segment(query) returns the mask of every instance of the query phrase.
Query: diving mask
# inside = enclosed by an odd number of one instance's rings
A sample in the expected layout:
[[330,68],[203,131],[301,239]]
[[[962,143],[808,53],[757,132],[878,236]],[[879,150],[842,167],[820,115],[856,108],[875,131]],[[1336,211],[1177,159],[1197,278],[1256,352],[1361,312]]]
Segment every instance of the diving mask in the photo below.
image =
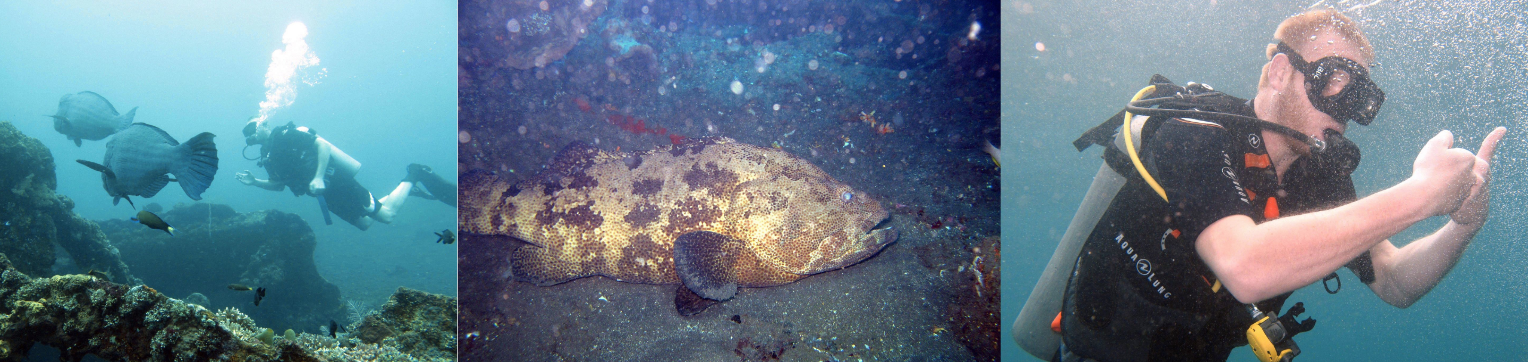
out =
[[[1325,57],[1313,62],[1307,62],[1289,45],[1281,41],[1277,45],[1276,52],[1288,55],[1292,66],[1303,73],[1308,87],[1308,97],[1315,108],[1343,123],[1351,121],[1368,126],[1377,115],[1384,100],[1384,92],[1369,78],[1366,67],[1351,59],[1335,56]],[[1348,82],[1342,89],[1331,95],[1326,95],[1325,90],[1332,81],[1339,78],[1345,78]]]
[[247,145],[252,145],[260,143],[259,137],[257,136],[258,130],[263,122],[257,117],[252,117],[243,128],[242,133],[245,139]]

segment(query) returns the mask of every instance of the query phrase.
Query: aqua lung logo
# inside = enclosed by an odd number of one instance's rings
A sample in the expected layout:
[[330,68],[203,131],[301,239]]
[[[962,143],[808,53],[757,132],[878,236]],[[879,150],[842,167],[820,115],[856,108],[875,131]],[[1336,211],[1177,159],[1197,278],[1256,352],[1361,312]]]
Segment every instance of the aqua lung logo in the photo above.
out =
[[1172,293],[1166,290],[1159,279],[1155,278],[1153,267],[1149,260],[1141,257],[1135,253],[1135,249],[1131,247],[1129,242],[1123,240],[1124,236],[1121,232],[1115,239],[1115,240],[1121,251],[1125,253],[1131,261],[1135,262],[1135,271],[1140,275],[1144,277],[1161,297],[1168,300],[1172,297]]
[[1230,180],[1236,191],[1244,203],[1250,204],[1250,201],[1243,187],[1239,183],[1237,179],[1236,174],[1232,167],[1233,164],[1229,155],[1225,153],[1222,153],[1224,166],[1222,169],[1222,174]]
[[1248,141],[1249,145],[1253,148],[1260,148],[1261,141],[1258,135],[1254,134],[1248,134]]

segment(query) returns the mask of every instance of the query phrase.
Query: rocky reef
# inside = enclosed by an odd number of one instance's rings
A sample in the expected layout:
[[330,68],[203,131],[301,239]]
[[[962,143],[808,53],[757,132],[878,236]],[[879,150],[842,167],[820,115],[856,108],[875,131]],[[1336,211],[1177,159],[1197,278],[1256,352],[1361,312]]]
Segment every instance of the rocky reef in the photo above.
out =
[[[152,361],[187,360],[284,361],[429,361],[455,360],[452,354],[436,358],[417,358],[401,351],[389,340],[382,344],[359,343],[355,338],[343,335],[336,338],[287,330],[279,336],[272,329],[258,327],[253,320],[235,308],[225,308],[215,312],[201,306],[169,298],[147,285],[129,286],[110,282],[99,277],[86,275],[63,275],[46,278],[32,278],[18,270],[0,253],[0,361],[23,361],[34,344],[41,344],[59,349],[63,361],[79,361],[90,355],[109,360]],[[452,330],[427,330],[438,325],[415,320],[412,331],[422,335],[450,334]],[[443,299],[454,306],[454,298],[412,295],[402,299],[415,300]],[[453,318],[434,316],[449,322]]]
[[[314,233],[308,224],[297,215],[273,210],[238,213],[227,205],[202,203],[176,205],[159,216],[176,229],[175,236],[126,220],[100,221],[101,228],[121,252],[122,260],[133,266],[143,281],[168,295],[185,296],[195,293],[203,294],[213,308],[236,307],[264,325],[280,330],[290,329],[316,333],[331,320],[345,320],[346,311],[338,287],[327,281],[318,273],[313,256],[316,245]],[[257,307],[254,302],[256,292],[230,290],[229,284],[242,284],[251,288],[264,287],[268,292]]]
[[36,139],[25,135],[8,122],[0,122],[0,252],[10,256],[16,269],[31,275],[51,275],[56,258],[54,244],[63,248],[82,274],[93,269],[105,274],[113,281],[129,284],[139,284],[95,223],[80,217],[72,212],[74,202],[67,197],[55,193],[56,185],[55,163],[50,151]]
[[456,341],[455,337],[457,308],[456,299],[447,296],[427,293],[400,286],[396,293],[383,305],[380,313],[367,316],[353,327],[355,337],[366,343],[375,343],[392,346],[421,360],[453,360],[456,352]]
[[499,46],[461,49],[461,59],[520,69],[542,67],[562,59],[579,41],[589,33],[588,26],[604,12],[607,6],[607,0],[573,1],[545,1],[523,0],[502,1],[471,0],[459,2],[460,17],[459,32],[461,37],[495,42]]

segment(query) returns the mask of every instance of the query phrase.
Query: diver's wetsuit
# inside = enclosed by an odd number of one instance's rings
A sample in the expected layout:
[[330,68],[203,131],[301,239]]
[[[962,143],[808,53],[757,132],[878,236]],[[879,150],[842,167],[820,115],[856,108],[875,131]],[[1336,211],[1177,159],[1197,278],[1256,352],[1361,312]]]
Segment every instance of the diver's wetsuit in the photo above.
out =
[[[262,149],[264,159],[262,163],[270,177],[270,181],[284,185],[298,196],[309,194],[309,186],[316,171],[317,161],[316,134],[305,127],[297,127],[291,123],[272,130],[268,143]],[[324,178],[325,183],[324,200],[328,206],[328,210],[351,224],[359,226],[362,218],[370,214],[375,210],[377,203],[373,195],[352,177],[333,177],[327,174]]]
[[[1212,122],[1154,117],[1147,125],[1141,148],[1141,161],[1166,191],[1167,203],[1138,176],[1130,176],[1085,243],[1066,290],[1062,321],[1064,349],[1078,356],[1101,361],[1225,361],[1234,347],[1247,344],[1245,330],[1253,322],[1246,308],[1223,287],[1213,290],[1217,278],[1197,253],[1194,242],[1208,225],[1231,215],[1245,215],[1260,223],[1281,216],[1328,208],[1357,199],[1349,175],[1313,171],[1307,156],[1297,161],[1286,175],[1286,184],[1280,187],[1263,142],[1261,128],[1244,124],[1239,128]],[[1375,278],[1367,252],[1347,265],[1367,284]],[[1276,315],[1289,293],[1258,303],[1259,310]],[[1250,104],[1239,113],[1252,114]]]

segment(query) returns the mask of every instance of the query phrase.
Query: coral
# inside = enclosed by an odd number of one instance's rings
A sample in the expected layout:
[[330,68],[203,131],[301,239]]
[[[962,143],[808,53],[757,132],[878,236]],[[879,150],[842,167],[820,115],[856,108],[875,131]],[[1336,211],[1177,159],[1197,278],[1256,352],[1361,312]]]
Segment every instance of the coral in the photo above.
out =
[[[32,278],[14,268],[5,255],[0,254],[0,361],[25,361],[31,348],[38,343],[60,349],[62,361],[79,361],[89,354],[108,360],[155,361],[227,360],[242,361],[422,361],[389,345],[360,344],[348,337],[337,339],[325,336],[288,331],[283,338],[277,339],[273,330],[258,327],[253,320],[233,307],[215,311],[167,297],[149,286],[128,286],[85,275],[66,275],[47,278]],[[455,360],[451,356],[429,360]]]
[[[315,333],[332,320],[341,320],[345,314],[338,287],[326,281],[318,272],[312,256],[317,243],[311,227],[297,215],[271,210],[239,214],[226,205],[197,203],[188,205],[176,205],[159,216],[178,230],[174,236],[125,220],[100,221],[101,227],[120,250],[122,257],[146,283],[171,295],[203,293],[214,307],[236,306],[262,324],[280,331],[290,329]],[[254,292],[229,290],[226,286],[233,283],[266,288],[268,293],[258,306],[253,305]]]
[[138,283],[95,223],[81,218],[72,212],[73,202],[67,197],[55,194],[56,180],[54,160],[49,150],[34,138],[25,135],[8,122],[0,122],[0,191],[0,235],[0,253],[9,255],[16,270],[31,275],[50,275],[55,259],[55,243],[66,251],[83,273],[93,269],[106,273],[111,280],[131,284]]
[[394,346],[400,350],[421,359],[441,360],[454,359],[456,347],[456,299],[448,296],[426,293],[401,286],[383,307],[380,313],[366,316],[354,329],[356,335],[362,342]]

